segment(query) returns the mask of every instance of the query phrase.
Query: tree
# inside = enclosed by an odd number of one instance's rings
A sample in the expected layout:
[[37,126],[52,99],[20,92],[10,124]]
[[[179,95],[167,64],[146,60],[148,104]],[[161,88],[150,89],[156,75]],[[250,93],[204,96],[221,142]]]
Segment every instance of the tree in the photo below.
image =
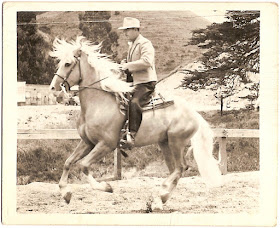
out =
[[255,108],[253,102],[258,100],[259,94],[259,83],[255,83],[257,82],[253,83],[250,83],[246,86],[247,90],[248,88],[250,92],[251,93],[246,96],[241,98],[246,99],[248,99],[250,102],[250,104],[246,106],[248,107],[246,108],[253,109]]
[[54,70],[55,65],[53,61],[48,54],[50,47],[49,45],[38,32],[36,24],[36,14],[33,12],[18,12],[17,15],[17,58],[17,81],[25,81],[30,84],[50,84]]
[[79,17],[80,22],[79,27],[82,32],[82,35],[86,37],[87,39],[92,41],[96,44],[98,44],[102,41],[102,45],[101,52],[112,56],[112,59],[116,59],[117,55],[117,51],[116,48],[118,45],[118,40],[119,36],[116,32],[112,31],[112,27],[110,22],[109,21],[109,20],[111,16],[111,12],[109,11],[87,11],[83,14],[80,14]]
[[[248,82],[247,72],[259,73],[259,59],[260,42],[259,38],[260,22],[259,20],[260,16],[260,11],[228,11],[225,16],[229,20],[221,24],[213,23],[205,29],[194,30],[191,40],[187,45],[198,45],[200,48],[205,50],[200,60],[204,66],[204,71],[199,71],[195,70],[187,72],[188,76],[183,81],[182,86],[193,89],[204,88],[211,85],[213,90],[221,87],[226,88],[229,84],[233,84],[230,89],[225,89],[225,97],[234,94],[234,86],[240,82]],[[194,84],[198,84],[200,86],[194,86]]]

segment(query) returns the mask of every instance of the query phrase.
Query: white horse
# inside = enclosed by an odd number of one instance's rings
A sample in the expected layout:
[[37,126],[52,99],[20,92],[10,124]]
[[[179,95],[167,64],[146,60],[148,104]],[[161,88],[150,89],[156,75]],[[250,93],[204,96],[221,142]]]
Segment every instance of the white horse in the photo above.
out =
[[[87,176],[91,187],[102,191],[113,192],[111,186],[105,182],[100,183],[95,180],[89,171],[89,167],[109,153],[112,153],[119,144],[119,138],[121,130],[126,118],[120,111],[118,99],[116,97],[123,97],[123,92],[133,91],[132,88],[126,83],[118,79],[120,71],[120,66],[110,60],[107,56],[100,54],[100,46],[93,45],[82,37],[78,37],[76,41],[69,42],[57,39],[54,42],[54,46],[51,55],[59,60],[58,69],[51,83],[51,90],[61,91],[61,83],[68,91],[71,86],[79,85],[79,94],[81,109],[80,115],[77,125],[78,131],[81,137],[81,141],[71,156],[66,160],[61,178],[59,184],[63,198],[69,203],[72,195],[71,190],[67,188],[67,182],[69,170],[74,163],[79,162],[82,168],[83,173]],[[191,109],[185,100],[176,98],[171,106],[153,111],[147,111],[143,113],[143,119],[139,130],[135,139],[135,145],[139,147],[142,146],[157,143],[160,147],[170,173],[169,177],[163,182],[160,193],[160,198],[163,203],[167,201],[186,168],[186,164],[184,158],[184,149],[191,140],[193,153],[198,166],[199,171],[204,180],[209,184],[215,186],[221,186],[221,174],[217,162],[212,155],[213,145],[213,134],[207,122],[195,111]]]

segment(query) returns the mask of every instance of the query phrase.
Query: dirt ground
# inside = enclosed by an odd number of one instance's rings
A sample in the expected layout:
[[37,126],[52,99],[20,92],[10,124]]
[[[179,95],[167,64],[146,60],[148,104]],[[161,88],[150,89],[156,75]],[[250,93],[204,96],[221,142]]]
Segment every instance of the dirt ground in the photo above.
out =
[[58,184],[42,183],[36,182],[26,185],[17,185],[17,213],[59,213],[82,214],[118,214],[149,213],[180,213],[184,214],[217,213],[227,213],[231,214],[238,213],[256,214],[259,209],[259,172],[248,172],[244,173],[233,173],[223,176],[225,184],[221,187],[212,189],[207,189],[202,181],[200,177],[190,177],[181,179],[171,197],[164,206],[163,210],[159,211],[149,211],[152,198],[157,194],[163,181],[163,178],[144,177],[139,177],[109,182],[114,189],[114,193],[108,193],[92,190],[88,184],[70,184],[73,194],[70,204],[65,203],[60,194]]
[[77,115],[80,109],[80,106],[67,106],[60,104],[56,105],[30,106],[18,106],[17,123],[17,128],[20,129],[66,129],[64,128],[72,129],[76,129],[76,123]]

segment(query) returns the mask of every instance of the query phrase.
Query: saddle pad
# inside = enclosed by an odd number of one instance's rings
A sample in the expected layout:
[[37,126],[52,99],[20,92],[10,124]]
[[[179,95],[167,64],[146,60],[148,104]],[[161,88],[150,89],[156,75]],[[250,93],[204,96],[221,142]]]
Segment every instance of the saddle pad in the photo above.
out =
[[149,104],[146,105],[142,108],[143,112],[145,111],[159,109],[167,107],[174,104],[174,100],[168,100],[164,99],[160,94],[159,97],[154,97],[150,100]]

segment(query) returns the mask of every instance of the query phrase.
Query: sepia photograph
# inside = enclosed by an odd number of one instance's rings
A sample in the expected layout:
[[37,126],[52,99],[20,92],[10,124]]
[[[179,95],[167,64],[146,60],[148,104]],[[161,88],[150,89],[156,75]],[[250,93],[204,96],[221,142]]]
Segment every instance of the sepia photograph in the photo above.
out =
[[2,223],[7,224],[62,225],[158,225],[275,226],[277,222],[277,156],[278,42],[278,6],[272,3],[216,3],[80,2],[63,3],[53,2],[5,2],[3,6],[3,92]]

